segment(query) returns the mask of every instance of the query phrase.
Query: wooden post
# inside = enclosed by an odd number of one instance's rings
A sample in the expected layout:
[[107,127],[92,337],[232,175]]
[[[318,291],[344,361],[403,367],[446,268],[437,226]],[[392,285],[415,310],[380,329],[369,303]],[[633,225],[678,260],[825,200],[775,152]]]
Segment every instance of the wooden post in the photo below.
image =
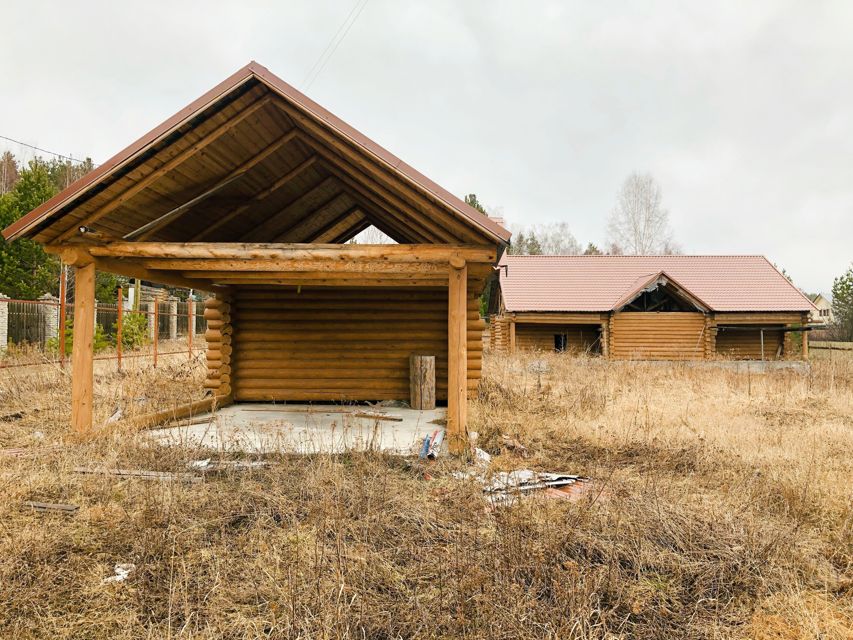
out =
[[75,279],[74,332],[72,351],[72,429],[79,434],[86,434],[92,431],[93,396],[93,346],[95,299],[95,265],[91,263],[75,267]]
[[410,405],[412,409],[423,410],[434,410],[436,405],[435,388],[435,356],[429,355],[410,354],[409,360],[410,374]]
[[58,337],[59,335],[59,345],[60,367],[64,369],[66,356],[66,346],[65,342],[66,330],[66,309],[67,287],[67,270],[65,265],[61,263],[60,270],[59,299],[60,297]]
[[450,264],[448,300],[448,387],[447,430],[449,449],[452,454],[463,454],[467,445],[467,265],[463,259],[451,259]]
[[808,331],[802,331],[802,348],[801,352],[803,361],[809,359],[809,337]]
[[122,363],[122,337],[123,315],[123,292],[122,287],[118,287],[117,298],[117,311],[116,334],[117,366],[118,370],[121,371]]
[[516,350],[516,325],[515,318],[511,318],[509,322],[509,353],[514,354]]

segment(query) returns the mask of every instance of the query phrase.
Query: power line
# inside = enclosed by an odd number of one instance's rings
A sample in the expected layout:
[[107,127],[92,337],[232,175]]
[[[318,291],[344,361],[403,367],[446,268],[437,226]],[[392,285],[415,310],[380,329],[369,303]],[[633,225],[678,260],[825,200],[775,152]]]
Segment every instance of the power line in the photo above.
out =
[[357,0],[355,4],[343,22],[333,36],[317,60],[311,68],[303,81],[303,85],[306,90],[315,82],[324,69],[326,65],[345,38],[352,27],[358,19],[367,4],[370,0]]
[[58,153],[41,148],[6,136],[0,135],[0,139],[1,139],[30,148],[40,152],[50,154],[59,158],[83,164],[87,161],[74,158],[70,156]]

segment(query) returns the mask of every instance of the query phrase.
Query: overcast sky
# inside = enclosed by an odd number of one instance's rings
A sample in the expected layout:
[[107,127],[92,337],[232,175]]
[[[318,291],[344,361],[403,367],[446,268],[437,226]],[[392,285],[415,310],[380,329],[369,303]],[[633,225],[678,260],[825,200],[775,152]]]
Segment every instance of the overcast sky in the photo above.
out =
[[[604,243],[607,218],[620,185],[631,171],[651,172],[662,185],[676,239],[686,253],[759,253],[767,255],[808,291],[826,291],[853,259],[853,2],[708,2],[514,2],[442,0],[370,0],[317,78],[306,88],[307,75],[356,4],[355,0],[294,2],[214,2],[5,2],[0,7],[0,36],[6,61],[0,67],[0,134],[49,149],[102,162],[253,58],[457,195],[474,192],[511,225],[567,221],[580,242]],[[26,150],[0,140],[0,147],[24,155]]]

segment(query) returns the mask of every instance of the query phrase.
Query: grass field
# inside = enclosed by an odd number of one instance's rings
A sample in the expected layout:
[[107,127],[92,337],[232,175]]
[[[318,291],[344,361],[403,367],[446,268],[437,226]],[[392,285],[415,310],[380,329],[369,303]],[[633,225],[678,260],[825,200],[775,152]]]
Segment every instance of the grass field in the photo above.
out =
[[[471,428],[479,433],[479,445],[494,455],[492,469],[529,468],[589,475],[595,490],[579,501],[526,498],[509,507],[488,509],[477,484],[450,476],[464,463],[444,458],[431,465],[371,453],[343,456],[271,457],[272,466],[256,471],[222,473],[197,484],[155,482],[73,473],[78,464],[184,472],[187,461],[211,455],[185,449],[144,447],[118,422],[98,440],[77,443],[65,437],[69,384],[67,375],[47,366],[34,373],[0,371],[0,447],[43,448],[31,456],[0,456],[0,637],[103,638],[462,638],[852,638],[853,618],[853,360],[817,360],[809,374],[785,371],[756,375],[716,369],[634,364],[531,355],[487,359],[480,397],[471,404]],[[143,368],[120,376],[105,369],[98,374],[95,416],[102,422],[120,405],[126,416],[197,398],[202,366],[176,358],[155,371]],[[25,500],[79,504],[74,516],[31,512],[20,507]],[[118,562],[136,565],[126,581],[103,583]],[[527,447],[527,457],[505,446],[505,435]]]

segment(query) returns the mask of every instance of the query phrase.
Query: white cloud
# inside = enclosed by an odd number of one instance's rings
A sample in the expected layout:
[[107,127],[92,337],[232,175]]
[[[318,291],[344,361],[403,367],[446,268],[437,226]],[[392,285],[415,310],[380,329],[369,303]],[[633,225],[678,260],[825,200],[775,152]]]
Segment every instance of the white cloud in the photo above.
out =
[[[484,202],[501,209],[510,221],[526,224],[567,220],[579,240],[602,242],[606,219],[621,181],[633,170],[652,171],[661,181],[679,241],[688,252],[749,252],[767,253],[808,290],[824,290],[853,257],[853,70],[852,5],[845,2],[533,2],[436,0],[425,4],[371,0],[308,94],[444,186],[459,194],[476,191]],[[6,3],[0,30],[7,62],[0,69],[0,134],[101,162],[253,58],[298,87],[352,6],[352,0],[304,2],[173,2]]]

